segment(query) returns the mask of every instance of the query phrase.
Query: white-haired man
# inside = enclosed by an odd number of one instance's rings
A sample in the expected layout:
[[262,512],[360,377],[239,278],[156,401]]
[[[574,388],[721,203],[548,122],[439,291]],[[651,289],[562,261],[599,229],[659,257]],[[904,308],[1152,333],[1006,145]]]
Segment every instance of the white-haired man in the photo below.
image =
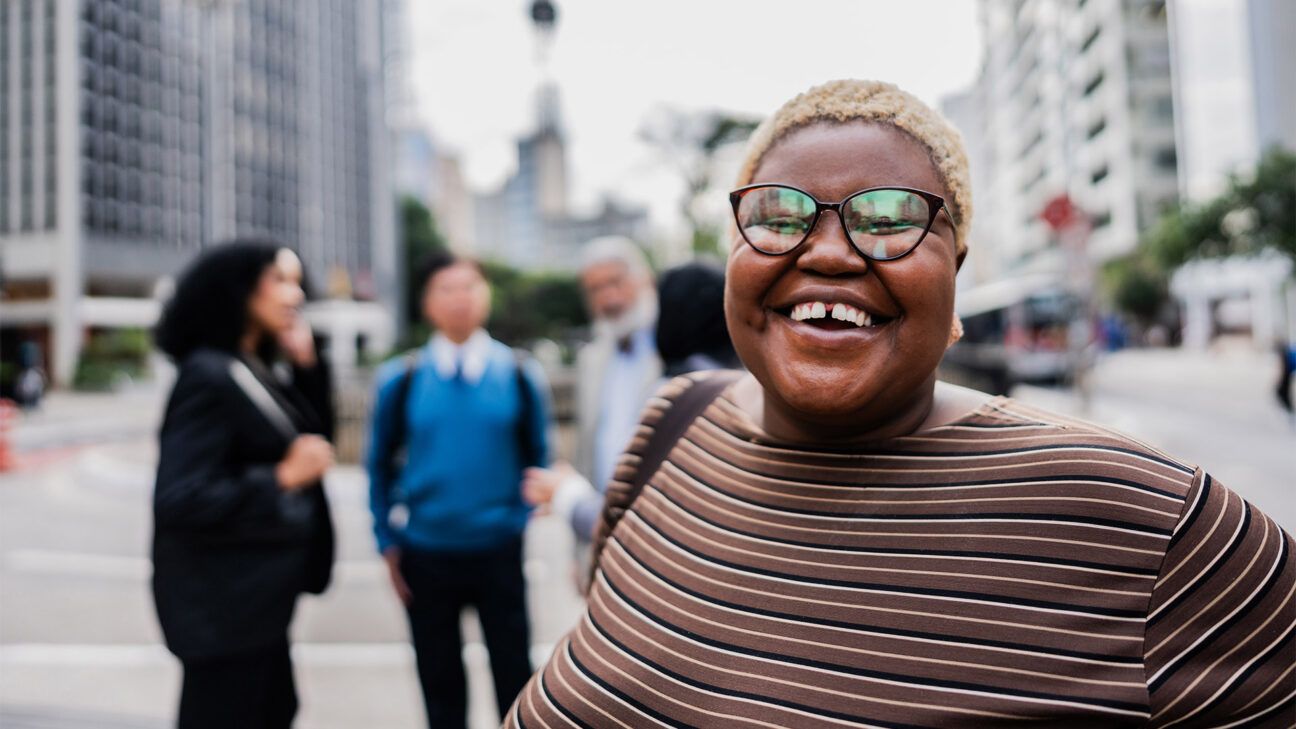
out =
[[604,237],[591,240],[582,251],[580,280],[593,322],[594,338],[578,352],[576,394],[578,436],[573,460],[575,469],[561,465],[554,469],[528,468],[523,485],[525,498],[536,505],[550,504],[551,510],[567,520],[580,541],[590,541],[602,507],[602,495],[617,460],[634,433],[644,404],[660,383],[663,369],[653,338],[657,315],[657,299],[652,273],[642,249],[626,237]]

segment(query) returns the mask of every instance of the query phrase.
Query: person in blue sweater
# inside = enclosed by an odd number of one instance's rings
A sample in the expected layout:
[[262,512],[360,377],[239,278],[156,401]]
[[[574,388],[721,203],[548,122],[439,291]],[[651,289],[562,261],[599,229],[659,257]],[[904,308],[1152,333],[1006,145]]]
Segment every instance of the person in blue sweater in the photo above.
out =
[[427,346],[383,365],[379,370],[367,466],[375,535],[397,595],[407,610],[429,727],[465,727],[467,702],[466,679],[461,657],[460,612],[470,605],[478,612],[487,646],[501,717],[530,676],[529,631],[523,575],[522,537],[530,512],[520,489],[524,468],[548,465],[548,388],[539,365],[490,337],[483,328],[490,312],[490,289],[478,262],[439,254],[423,270],[422,312],[436,332]]

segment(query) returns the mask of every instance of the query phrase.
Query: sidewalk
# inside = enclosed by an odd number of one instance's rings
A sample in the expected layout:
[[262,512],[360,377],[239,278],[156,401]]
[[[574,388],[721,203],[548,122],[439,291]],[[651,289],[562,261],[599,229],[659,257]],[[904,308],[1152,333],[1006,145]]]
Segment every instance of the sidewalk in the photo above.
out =
[[1278,373],[1276,357],[1244,347],[1228,347],[1202,352],[1174,349],[1132,349],[1106,355],[1098,362],[1092,375],[1092,398],[1086,411],[1077,393],[1071,389],[1019,386],[1011,393],[1015,398],[1059,413],[1078,417],[1119,431],[1155,447],[1188,464],[1201,466],[1218,480],[1266,512],[1288,531],[1296,530],[1296,428],[1278,404],[1273,392]]
[[13,432],[13,447],[20,457],[25,453],[56,448],[66,448],[89,444],[129,441],[154,434],[160,422],[166,393],[162,384],[154,382],[139,382],[119,392],[93,393],[64,390],[53,391],[44,397],[39,408],[22,413]]

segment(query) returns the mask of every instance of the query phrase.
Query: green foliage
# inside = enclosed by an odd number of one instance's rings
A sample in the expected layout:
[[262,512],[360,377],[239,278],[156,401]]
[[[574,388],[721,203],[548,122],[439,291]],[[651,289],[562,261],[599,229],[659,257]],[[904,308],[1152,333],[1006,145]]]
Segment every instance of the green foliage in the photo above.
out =
[[1168,213],[1142,237],[1134,254],[1108,263],[1103,272],[1108,295],[1116,306],[1146,324],[1152,323],[1169,300],[1168,280],[1175,269],[1192,259],[1254,254],[1264,250],[1275,250],[1296,260],[1296,154],[1273,147],[1262,158],[1252,176],[1232,176],[1225,192],[1210,201],[1177,209]]
[[401,230],[401,246],[404,254],[406,311],[411,325],[421,320],[421,282],[417,280],[423,262],[432,254],[447,249],[446,241],[437,228],[435,220],[430,210],[414,197],[406,196],[400,200]]
[[119,329],[95,332],[82,351],[74,376],[73,385],[76,389],[95,391],[110,390],[124,379],[138,378],[147,372],[147,360],[151,345],[149,334],[145,329]]
[[1136,253],[1128,256],[1110,261],[1103,267],[1102,276],[1108,299],[1120,310],[1129,314],[1145,327],[1154,324],[1168,299],[1168,278],[1165,272],[1148,257]]
[[1233,176],[1224,194],[1203,204],[1183,207],[1167,215],[1142,238],[1139,249],[1165,270],[1171,270],[1192,259],[1252,254],[1268,249],[1278,251],[1296,260],[1296,154],[1276,147],[1264,155],[1252,176],[1244,177]]
[[539,339],[546,338],[561,341],[575,328],[586,325],[588,319],[578,278],[573,274],[546,272],[526,273],[499,262],[488,262],[484,264],[492,288],[492,314],[488,326],[492,336],[511,346],[524,346]]

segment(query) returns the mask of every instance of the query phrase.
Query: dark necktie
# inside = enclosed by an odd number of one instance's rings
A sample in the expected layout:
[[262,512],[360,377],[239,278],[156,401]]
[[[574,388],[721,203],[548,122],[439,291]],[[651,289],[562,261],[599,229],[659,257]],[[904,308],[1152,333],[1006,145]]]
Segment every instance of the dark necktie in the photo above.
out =
[[617,341],[618,350],[623,354],[632,354],[634,349],[634,342],[633,337],[625,337]]

